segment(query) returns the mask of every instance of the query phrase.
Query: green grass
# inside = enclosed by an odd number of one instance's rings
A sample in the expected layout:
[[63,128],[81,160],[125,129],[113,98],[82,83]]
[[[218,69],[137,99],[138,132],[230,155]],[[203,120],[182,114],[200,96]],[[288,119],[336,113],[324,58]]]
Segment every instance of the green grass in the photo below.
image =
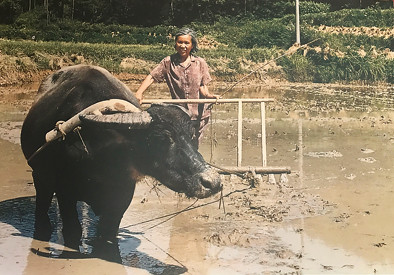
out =
[[[21,19],[15,26],[0,25],[0,43],[1,54],[17,58],[6,61],[20,71],[55,69],[60,66],[53,63],[64,61],[69,65],[83,62],[102,66],[113,72],[149,73],[153,66],[166,56],[173,53],[173,36],[177,29],[173,26],[140,27],[119,25],[90,24],[66,20],[46,26],[34,27]],[[346,26],[350,27],[373,26],[381,28],[390,28],[394,19],[394,9],[383,10],[377,9],[367,9],[363,10],[346,10],[305,14],[301,19],[301,44],[320,38],[310,46],[330,50],[326,54],[309,51],[304,56],[301,51],[292,56],[281,58],[277,63],[283,68],[272,73],[292,81],[337,82],[348,82],[359,81],[371,83],[376,82],[384,82],[393,83],[393,61],[384,58],[383,52],[387,47],[393,51],[394,37],[384,38],[350,34],[327,34],[312,28],[324,24],[334,26]],[[202,49],[198,54],[206,60],[218,80],[235,80],[255,69],[264,62],[280,55],[294,43],[294,15],[286,15],[281,18],[269,20],[259,20],[248,18],[218,18],[213,25],[195,22],[188,25],[197,31],[199,37],[205,36],[220,44],[215,48]],[[125,69],[120,63],[127,58],[133,58],[137,65]],[[362,45],[368,54],[362,57],[357,53]],[[380,55],[376,58],[370,54],[373,47]],[[342,52],[344,56],[337,54]]]

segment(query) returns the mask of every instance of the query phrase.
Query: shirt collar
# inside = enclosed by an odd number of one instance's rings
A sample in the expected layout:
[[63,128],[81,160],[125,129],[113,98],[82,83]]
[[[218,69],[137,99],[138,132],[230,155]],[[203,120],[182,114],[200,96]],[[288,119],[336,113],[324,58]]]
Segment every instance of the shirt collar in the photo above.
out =
[[[180,62],[180,57],[178,53],[175,53],[174,56],[174,61],[179,64]],[[190,55],[191,59],[191,62],[195,62],[196,61],[196,57],[194,55]]]

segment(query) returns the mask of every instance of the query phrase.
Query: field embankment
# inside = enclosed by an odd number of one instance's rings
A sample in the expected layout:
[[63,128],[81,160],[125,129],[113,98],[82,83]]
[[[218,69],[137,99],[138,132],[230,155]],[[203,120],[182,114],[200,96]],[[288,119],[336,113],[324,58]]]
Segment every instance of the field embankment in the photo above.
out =
[[[366,10],[346,10],[305,14],[301,22],[301,44],[313,43],[289,54],[285,54],[294,44],[294,15],[289,15],[268,20],[219,18],[214,24],[196,23],[189,24],[199,35],[200,50],[197,54],[206,59],[210,67],[212,76],[219,81],[235,81],[259,68],[249,79],[259,82],[275,80],[285,80],[293,82],[334,83],[361,83],[365,84],[386,83],[394,84],[394,10],[364,9]],[[173,35],[176,31],[175,26],[136,27],[117,25],[91,24],[64,20],[40,28],[22,23],[11,25],[0,25],[0,85],[18,84],[25,81],[33,80],[48,71],[56,70],[62,67],[77,64],[92,64],[101,66],[116,74],[129,74],[129,78],[141,79],[164,57],[173,53]]]

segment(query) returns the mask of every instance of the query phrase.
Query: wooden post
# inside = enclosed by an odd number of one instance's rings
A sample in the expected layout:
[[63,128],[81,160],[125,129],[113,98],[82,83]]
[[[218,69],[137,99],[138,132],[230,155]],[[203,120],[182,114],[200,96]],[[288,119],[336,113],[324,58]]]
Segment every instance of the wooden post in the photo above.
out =
[[299,46],[300,44],[300,21],[299,4],[299,0],[296,0],[296,25],[295,23],[296,31],[296,42]]
[[75,0],[72,0],[72,6],[71,19],[73,22],[74,16],[75,2]]
[[263,167],[266,167],[267,165],[267,159],[266,140],[266,132],[265,113],[265,102],[261,102],[261,137],[262,155],[262,163]]
[[47,27],[49,24],[49,0],[45,0],[46,17],[47,23]]
[[238,134],[237,153],[237,166],[240,167],[242,166],[242,126],[243,128],[242,121],[242,101],[239,101],[238,104]]

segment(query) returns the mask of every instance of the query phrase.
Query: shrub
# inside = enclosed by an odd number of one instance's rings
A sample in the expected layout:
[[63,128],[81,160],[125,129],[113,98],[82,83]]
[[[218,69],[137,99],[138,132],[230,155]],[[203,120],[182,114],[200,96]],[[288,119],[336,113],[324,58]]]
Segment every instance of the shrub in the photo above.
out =
[[390,60],[386,60],[387,64],[386,69],[387,81],[389,83],[394,84],[394,60],[392,59]]
[[38,52],[35,52],[31,57],[32,60],[36,63],[37,67],[37,69],[42,70],[50,69],[49,62],[50,62],[50,58],[48,56]]
[[315,70],[313,74],[313,81],[317,83],[326,83],[335,82],[344,79],[338,78],[338,74],[337,65],[336,67],[334,63],[329,63],[327,64],[319,64],[315,65]]
[[13,0],[4,0],[0,1],[0,24],[10,24],[14,22],[18,15],[22,12],[22,8],[20,4]]
[[241,48],[268,47],[272,47],[276,46],[282,48],[286,48],[291,47],[294,34],[293,35],[294,31],[287,26],[278,22],[274,20],[272,21],[259,21],[248,24],[241,28],[240,34],[235,44]]
[[352,27],[354,26],[359,27],[363,26],[370,27],[386,27],[391,28],[393,24],[394,18],[394,9],[389,9],[385,10],[368,8],[370,9],[346,9],[327,13],[311,14],[306,15],[301,18],[302,22],[312,25],[318,25],[339,26]]
[[312,81],[313,79],[313,75],[314,67],[312,62],[306,57],[300,54],[296,53],[289,57],[287,56],[277,61],[283,68],[286,74],[289,81],[295,82],[299,82]]
[[313,52],[308,53],[307,57],[315,66],[313,74],[315,82],[321,82],[326,83],[340,81],[352,82],[353,81],[360,81],[372,83],[375,82],[386,81],[390,82],[390,60],[385,59],[383,56],[374,57],[369,53],[363,57],[356,52],[349,50],[344,57],[340,57],[333,55]]
[[22,13],[15,21],[15,26],[18,28],[27,28],[25,27],[41,29],[40,28],[45,26],[46,24],[47,17],[46,12],[43,7],[39,7],[29,12]]
[[326,13],[330,11],[330,4],[324,3],[319,3],[311,1],[301,1],[300,4],[300,15],[312,14],[321,13]]
[[252,61],[256,63],[263,62],[264,62],[271,59],[277,54],[279,49],[275,47],[271,47],[273,48],[254,48],[250,50],[246,55],[245,53],[245,58]]

